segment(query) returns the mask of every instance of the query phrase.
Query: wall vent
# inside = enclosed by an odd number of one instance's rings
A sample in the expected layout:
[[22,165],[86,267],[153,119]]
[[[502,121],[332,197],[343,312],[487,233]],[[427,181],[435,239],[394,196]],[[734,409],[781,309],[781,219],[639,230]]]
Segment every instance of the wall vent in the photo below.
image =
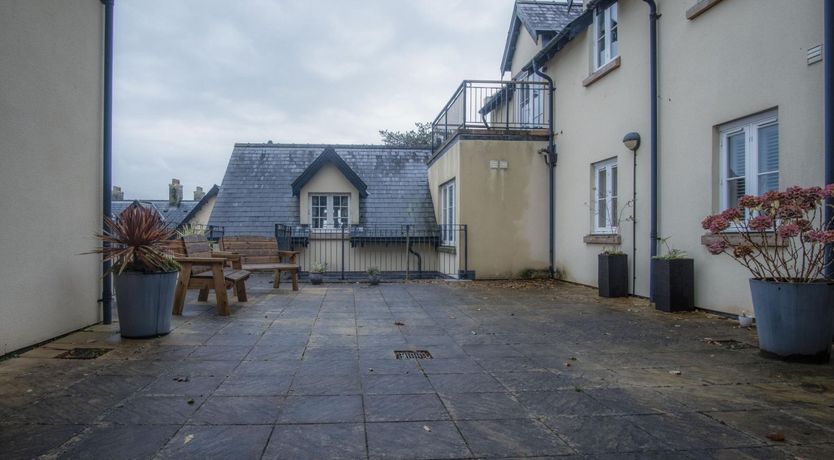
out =
[[812,47],[808,49],[807,55],[807,59],[808,65],[814,64],[814,63],[822,61],[822,45],[818,45]]

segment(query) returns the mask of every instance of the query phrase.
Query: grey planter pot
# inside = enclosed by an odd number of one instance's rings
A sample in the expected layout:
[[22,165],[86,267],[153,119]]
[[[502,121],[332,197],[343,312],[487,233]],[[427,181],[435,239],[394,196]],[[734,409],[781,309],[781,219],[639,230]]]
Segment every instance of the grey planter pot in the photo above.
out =
[[373,286],[379,285],[381,279],[380,275],[369,275],[369,284]]
[[150,274],[130,272],[114,275],[114,283],[121,336],[128,338],[150,338],[168,334],[171,329],[171,321],[174,295],[176,284],[177,272]]
[[320,273],[311,273],[310,272],[309,277],[311,284],[315,285],[319,285],[323,283],[323,275]]
[[817,363],[827,363],[830,359],[832,336],[834,332],[834,283],[779,283],[751,278],[750,284],[761,353],[765,356],[790,361]]
[[628,295],[628,256],[625,254],[601,254],[598,255],[598,295],[602,297],[624,297]]
[[656,258],[651,261],[653,274],[652,283],[654,287],[654,296],[651,300],[655,303],[655,309],[666,312],[694,311],[694,260],[689,258],[677,259],[662,259]]

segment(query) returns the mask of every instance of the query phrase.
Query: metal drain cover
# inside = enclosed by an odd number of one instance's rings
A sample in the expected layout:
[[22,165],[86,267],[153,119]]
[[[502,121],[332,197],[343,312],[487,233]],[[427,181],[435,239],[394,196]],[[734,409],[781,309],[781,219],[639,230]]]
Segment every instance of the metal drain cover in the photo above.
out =
[[73,348],[54,357],[58,359],[95,359],[98,357],[103,355],[112,350],[111,348]]
[[394,351],[396,359],[432,359],[432,356],[429,351],[425,350],[396,350]]

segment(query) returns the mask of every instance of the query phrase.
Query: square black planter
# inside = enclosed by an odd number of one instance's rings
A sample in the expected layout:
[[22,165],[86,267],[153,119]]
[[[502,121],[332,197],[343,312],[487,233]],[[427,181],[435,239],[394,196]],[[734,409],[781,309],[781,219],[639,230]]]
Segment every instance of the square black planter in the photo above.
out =
[[682,258],[684,259],[652,259],[653,270],[652,281],[654,289],[654,296],[652,300],[655,304],[656,309],[666,312],[694,311],[694,259]]
[[598,282],[599,296],[604,297],[623,297],[628,295],[628,258],[626,254],[603,254],[598,255]]

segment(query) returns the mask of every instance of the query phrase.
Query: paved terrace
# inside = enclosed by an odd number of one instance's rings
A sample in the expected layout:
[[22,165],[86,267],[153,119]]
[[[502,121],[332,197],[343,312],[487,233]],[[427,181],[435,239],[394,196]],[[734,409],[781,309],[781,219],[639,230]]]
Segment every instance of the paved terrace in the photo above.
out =
[[[669,315],[654,312],[642,300],[601,301],[591,289],[558,283],[444,283],[412,284],[303,286],[301,293],[272,290],[266,277],[250,279],[251,302],[228,317],[215,317],[211,305],[191,303],[169,337],[145,341],[120,340],[115,327],[95,326],[0,363],[0,458],[28,458],[40,455],[63,458],[445,458],[563,456],[605,458],[834,458],[834,372],[831,366],[790,365],[761,358],[745,344],[755,344],[754,332],[735,328],[733,322],[701,313]],[[94,360],[66,360],[53,357],[72,347],[103,347],[114,349]],[[434,359],[395,360],[394,350],[427,349]]]

